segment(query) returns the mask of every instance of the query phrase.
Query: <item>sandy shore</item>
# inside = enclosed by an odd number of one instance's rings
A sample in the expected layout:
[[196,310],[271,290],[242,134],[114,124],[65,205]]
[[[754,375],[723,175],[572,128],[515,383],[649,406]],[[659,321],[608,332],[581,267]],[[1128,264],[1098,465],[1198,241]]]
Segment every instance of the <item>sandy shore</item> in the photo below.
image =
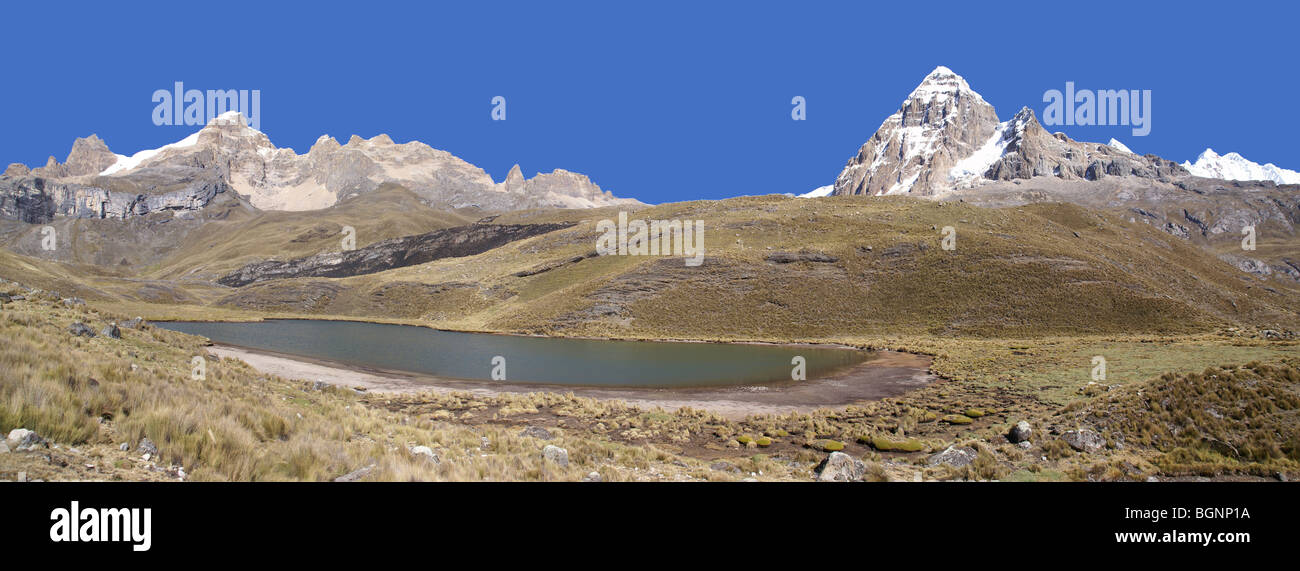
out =
[[289,379],[318,380],[333,385],[355,388],[364,387],[367,391],[400,393],[461,391],[483,396],[506,393],[557,392],[607,400],[620,400],[635,406],[673,410],[683,407],[710,410],[730,418],[740,418],[753,414],[781,414],[791,412],[806,412],[820,408],[840,408],[858,402],[893,396],[935,381],[937,377],[928,372],[931,359],[925,356],[887,351],[857,366],[824,378],[759,385],[716,388],[677,389],[619,389],[459,380],[397,371],[382,370],[341,363],[219,344],[209,347],[210,354],[242,360],[261,372]]

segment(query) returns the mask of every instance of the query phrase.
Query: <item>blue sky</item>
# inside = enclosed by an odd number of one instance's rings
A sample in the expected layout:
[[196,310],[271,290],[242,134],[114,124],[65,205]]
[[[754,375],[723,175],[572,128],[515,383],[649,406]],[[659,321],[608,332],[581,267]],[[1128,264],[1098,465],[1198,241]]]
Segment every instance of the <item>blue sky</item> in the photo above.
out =
[[[1154,153],[1182,162],[1208,147],[1300,170],[1296,29],[1300,13],[1293,3],[1099,2],[1076,3],[868,2],[534,2],[392,3],[372,2],[134,3],[129,7],[25,1],[8,5],[0,47],[8,80],[0,91],[0,161],[41,165],[50,154],[63,161],[74,138],[96,132],[116,153],[127,154],[182,139],[196,128],[153,125],[151,93],[180,81],[195,89],[260,89],[261,127],[275,144],[304,152],[324,132],[339,138],[387,133],[396,141],[420,140],[484,168],[498,181],[518,162],[527,176],[561,167],[586,174],[604,188],[651,203],[807,190],[832,182],[845,162],[932,68],[944,64],[960,74],[1006,119],[1024,105],[1042,115],[1044,92],[1072,81],[1080,88],[1152,90],[1152,132],[1147,137],[1132,137],[1129,127],[1054,127],[1077,139],[1104,142],[1115,136],[1139,153]],[[491,121],[491,100],[497,94],[507,98],[507,121]],[[798,94],[807,100],[807,121],[792,121],[790,100]]]

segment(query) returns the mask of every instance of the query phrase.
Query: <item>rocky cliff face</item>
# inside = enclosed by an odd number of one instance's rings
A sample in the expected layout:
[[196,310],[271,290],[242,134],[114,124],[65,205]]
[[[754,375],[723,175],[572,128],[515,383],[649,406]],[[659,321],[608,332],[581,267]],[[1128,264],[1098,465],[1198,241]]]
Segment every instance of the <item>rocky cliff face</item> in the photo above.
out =
[[223,179],[188,169],[174,169],[176,177],[163,181],[146,179],[137,180],[138,185],[126,185],[117,190],[108,187],[29,175],[13,177],[7,176],[0,177],[0,218],[15,220],[36,224],[50,222],[56,217],[123,219],[155,212],[172,211],[177,213],[204,208],[217,194],[228,191],[228,186]]
[[517,165],[503,183],[495,183],[484,170],[448,153],[416,141],[397,145],[386,134],[367,139],[354,136],[342,146],[332,137],[322,135],[306,154],[298,155],[292,149],[275,147],[266,135],[250,127],[240,113],[228,113],[214,119],[200,131],[176,143],[130,156],[115,155],[97,135],[77,140],[65,163],[51,158],[45,166],[30,170],[22,164],[11,165],[0,178],[0,217],[29,221],[44,221],[54,216],[115,218],[160,210],[202,208],[215,193],[233,190],[259,209],[300,211],[326,208],[344,199],[370,192],[385,184],[394,183],[410,189],[429,205],[441,208],[477,207],[488,210],[511,210],[531,208],[584,208],[640,202],[618,198],[597,186],[585,175],[559,170],[525,179]]
[[223,285],[237,287],[268,280],[302,277],[343,277],[366,274],[425,263],[442,258],[474,255],[514,241],[573,226],[569,223],[517,225],[475,224],[383,241],[352,251],[326,253],[290,261],[266,261],[250,264],[233,273],[216,280]]

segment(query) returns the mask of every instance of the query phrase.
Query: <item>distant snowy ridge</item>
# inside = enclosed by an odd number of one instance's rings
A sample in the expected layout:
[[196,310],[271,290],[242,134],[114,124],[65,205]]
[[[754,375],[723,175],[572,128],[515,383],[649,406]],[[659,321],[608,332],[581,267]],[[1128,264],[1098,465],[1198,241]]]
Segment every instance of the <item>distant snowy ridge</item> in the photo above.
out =
[[1194,163],[1186,161],[1181,165],[1194,175],[1209,178],[1216,178],[1226,180],[1268,180],[1280,184],[1300,184],[1300,172],[1281,168],[1269,163],[1262,165],[1249,160],[1234,151],[1220,156],[1211,149],[1207,149],[1199,155]]
[[834,189],[834,184],[820,187],[803,194],[797,195],[800,198],[814,198],[830,196]]

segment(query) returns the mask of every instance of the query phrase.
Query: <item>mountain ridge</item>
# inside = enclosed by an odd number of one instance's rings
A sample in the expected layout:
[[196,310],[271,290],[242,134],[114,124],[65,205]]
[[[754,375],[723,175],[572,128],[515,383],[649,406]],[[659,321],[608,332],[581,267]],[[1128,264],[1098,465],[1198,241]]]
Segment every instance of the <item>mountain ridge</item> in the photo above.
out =
[[612,205],[641,205],[639,201],[614,196],[580,173],[559,169],[524,179],[517,165],[502,182],[495,182],[484,170],[449,153],[416,141],[397,144],[384,133],[365,140],[355,134],[342,146],[330,135],[322,135],[307,153],[299,155],[293,149],[276,147],[265,134],[250,127],[242,114],[229,111],[209,121],[203,128],[179,141],[128,156],[113,153],[97,135],[77,139],[63,164],[51,156],[45,166],[31,169],[19,163],[11,164],[0,180],[0,216],[28,220],[44,220],[57,216],[120,218],[161,209],[181,210],[204,207],[211,194],[187,188],[181,198],[151,204],[149,198],[169,191],[163,188],[187,181],[204,180],[198,187],[232,190],[260,210],[316,211],[392,182],[407,187],[432,206],[447,209],[474,207],[495,212],[529,208],[588,208]]

